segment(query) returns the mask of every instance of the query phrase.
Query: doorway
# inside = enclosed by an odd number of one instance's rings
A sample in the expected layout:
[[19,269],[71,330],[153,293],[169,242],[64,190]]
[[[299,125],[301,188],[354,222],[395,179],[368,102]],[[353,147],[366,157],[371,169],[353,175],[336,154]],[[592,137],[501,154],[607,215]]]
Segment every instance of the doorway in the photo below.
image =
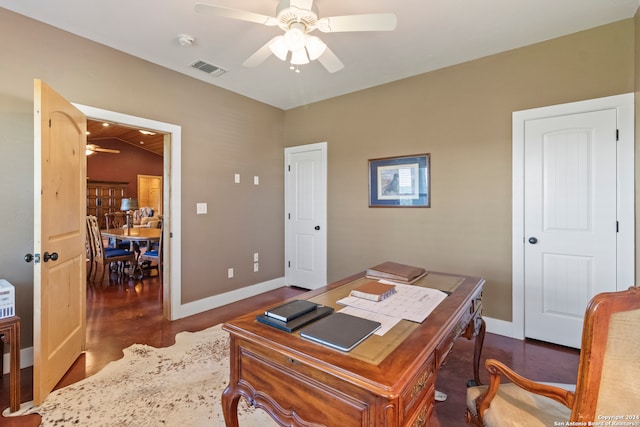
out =
[[173,237],[181,235],[181,188],[180,184],[181,176],[181,127],[176,125],[152,120],[79,104],[74,104],[79,110],[89,118],[122,124],[130,127],[154,130],[165,134],[164,141],[164,167],[163,182],[167,184],[163,186],[163,214],[164,242],[163,255],[164,261],[163,276],[163,316],[169,320],[173,320],[183,317],[181,313],[181,286],[180,282],[181,272],[181,240]]
[[[599,292],[624,289],[634,282],[634,163],[633,94],[628,94],[592,100],[515,112],[513,116],[513,303],[512,336],[519,338],[531,337],[579,348],[583,314],[589,299]],[[609,246],[604,252],[599,248],[606,240]],[[539,322],[547,332],[535,328]],[[589,245],[593,251],[585,251]]]

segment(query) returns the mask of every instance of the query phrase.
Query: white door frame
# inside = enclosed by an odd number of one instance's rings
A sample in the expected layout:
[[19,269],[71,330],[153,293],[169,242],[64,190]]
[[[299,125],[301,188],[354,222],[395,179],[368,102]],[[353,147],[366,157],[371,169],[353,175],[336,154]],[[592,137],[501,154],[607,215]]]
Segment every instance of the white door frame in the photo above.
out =
[[318,224],[320,227],[320,232],[324,239],[325,250],[319,256],[324,256],[324,265],[325,267],[323,281],[326,285],[327,279],[327,229],[327,198],[328,188],[327,184],[328,178],[328,146],[327,142],[321,142],[304,145],[285,148],[284,153],[285,162],[284,167],[285,171],[284,175],[285,195],[285,237],[285,249],[284,247],[285,263],[284,267],[285,273],[285,283],[287,286],[291,285],[290,280],[290,269],[287,264],[291,258],[290,254],[292,249],[289,244],[291,232],[291,221],[288,220],[287,215],[291,212],[290,203],[290,175],[287,171],[288,165],[287,159],[291,153],[315,150],[319,150],[323,158],[323,162],[325,169],[324,174],[325,178],[324,189],[325,196],[323,201],[325,210],[324,219],[323,223]]
[[601,98],[514,112],[512,116],[513,131],[512,162],[512,313],[511,331],[506,324],[502,325],[502,330],[494,332],[520,339],[524,339],[524,221],[524,159],[525,121],[530,120],[613,108],[617,109],[617,115],[619,135],[617,158],[618,188],[618,216],[619,230],[617,238],[617,270],[616,290],[622,290],[634,284],[634,235],[635,208],[634,203],[634,94],[630,93]]
[[171,321],[185,316],[181,307],[181,184],[181,126],[143,118],[74,103],[73,105],[89,118],[108,121],[129,126],[160,131],[167,134],[164,143],[164,164],[163,181],[169,185],[163,185],[163,204],[165,232],[166,249],[162,252],[168,267],[162,271],[164,275],[163,283],[170,286],[163,286],[163,312],[165,317]]

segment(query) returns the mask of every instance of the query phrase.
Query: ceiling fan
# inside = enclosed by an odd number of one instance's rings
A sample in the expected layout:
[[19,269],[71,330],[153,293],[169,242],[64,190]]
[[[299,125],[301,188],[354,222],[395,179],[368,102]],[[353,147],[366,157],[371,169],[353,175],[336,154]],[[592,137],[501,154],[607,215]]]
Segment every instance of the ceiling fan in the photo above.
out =
[[119,154],[121,150],[104,148],[94,144],[87,144],[86,147],[86,156],[91,155],[95,153],[101,152],[108,153]]
[[365,31],[391,31],[395,29],[397,24],[397,16],[393,13],[382,13],[338,16],[319,18],[318,9],[312,0],[280,0],[277,8],[275,17],[203,3],[195,3],[195,11],[199,13],[257,23],[269,26],[278,26],[286,33],[271,39],[242,64],[247,67],[257,67],[272,54],[285,61],[289,58],[292,69],[299,71],[298,66],[317,59],[331,74],[340,70],[345,66],[336,55],[318,37],[308,34],[317,29],[323,33]]

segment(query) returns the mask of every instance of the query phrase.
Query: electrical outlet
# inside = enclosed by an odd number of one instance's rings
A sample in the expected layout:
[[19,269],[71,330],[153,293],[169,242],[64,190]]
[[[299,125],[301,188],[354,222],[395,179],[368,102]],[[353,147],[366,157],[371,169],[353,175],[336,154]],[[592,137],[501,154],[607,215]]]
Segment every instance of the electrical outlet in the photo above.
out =
[[196,213],[199,214],[207,214],[207,203],[197,203],[196,206]]
[[229,268],[228,271],[228,278],[233,278],[234,276],[234,270],[233,268]]
[[254,185],[259,185],[259,176],[254,176]]
[[234,182],[236,183],[240,183],[240,174],[238,173],[237,172],[234,176]]
[[259,261],[259,252],[258,254],[257,252],[253,254],[253,259],[254,263]]
[[254,264],[254,272],[258,272],[259,270],[259,264],[260,263],[256,262]]

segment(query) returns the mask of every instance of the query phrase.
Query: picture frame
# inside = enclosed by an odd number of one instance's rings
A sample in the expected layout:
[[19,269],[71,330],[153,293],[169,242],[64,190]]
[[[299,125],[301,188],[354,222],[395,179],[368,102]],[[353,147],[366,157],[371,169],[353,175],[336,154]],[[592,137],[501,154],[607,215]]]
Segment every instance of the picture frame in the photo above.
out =
[[413,207],[430,208],[430,153],[406,156],[369,159],[369,207]]

